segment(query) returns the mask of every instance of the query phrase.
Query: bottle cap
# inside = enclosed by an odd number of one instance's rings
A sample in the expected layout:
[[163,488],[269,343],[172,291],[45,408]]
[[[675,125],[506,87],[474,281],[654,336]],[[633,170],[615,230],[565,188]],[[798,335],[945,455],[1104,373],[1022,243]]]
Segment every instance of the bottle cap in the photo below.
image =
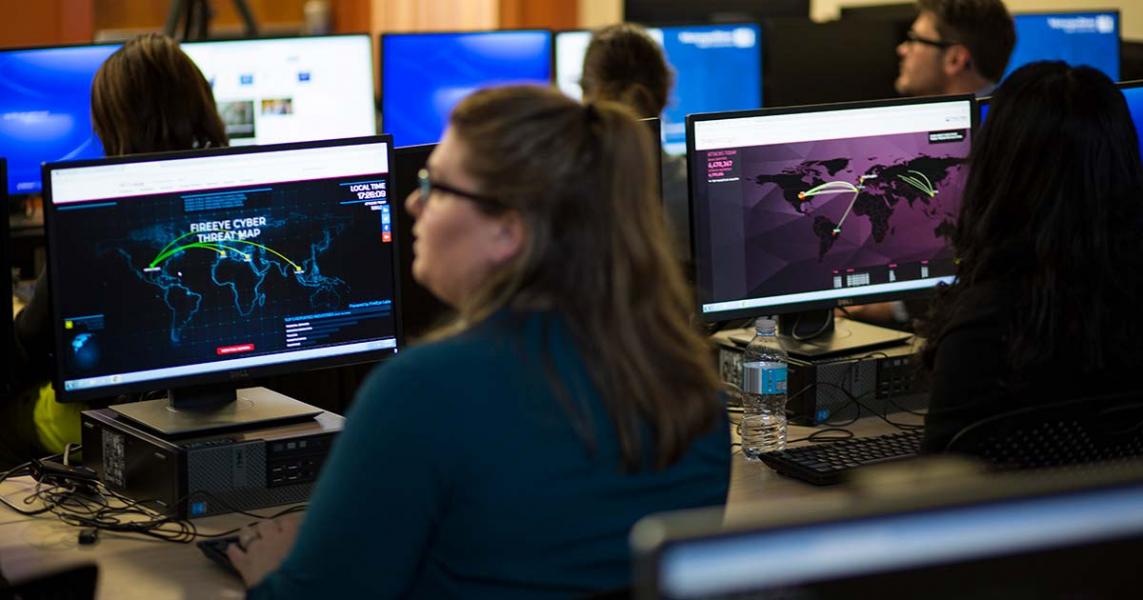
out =
[[765,317],[760,317],[754,323],[755,330],[757,334],[773,335],[776,331],[777,327],[776,323],[773,319]]

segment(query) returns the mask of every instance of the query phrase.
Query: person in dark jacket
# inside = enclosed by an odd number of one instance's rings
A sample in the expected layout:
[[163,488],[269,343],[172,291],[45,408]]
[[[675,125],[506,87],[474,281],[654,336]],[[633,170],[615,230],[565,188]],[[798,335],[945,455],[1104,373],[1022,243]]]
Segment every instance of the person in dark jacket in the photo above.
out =
[[1089,67],[1071,67],[1061,62],[1042,62],[1019,68],[997,89],[987,120],[976,139],[954,241],[959,266],[956,282],[940,292],[924,331],[929,341],[923,356],[933,378],[923,446],[926,451],[942,451],[959,430],[985,417],[1041,403],[1143,389],[1135,371],[1143,364],[1143,318],[1138,317],[1143,298],[1143,174],[1136,132],[1122,94],[1106,76]]

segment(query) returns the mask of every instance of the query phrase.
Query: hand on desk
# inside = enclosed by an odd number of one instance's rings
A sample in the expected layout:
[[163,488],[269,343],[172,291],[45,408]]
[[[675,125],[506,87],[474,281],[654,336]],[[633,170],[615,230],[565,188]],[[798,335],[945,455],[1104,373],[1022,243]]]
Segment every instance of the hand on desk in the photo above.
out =
[[233,565],[239,572],[248,588],[255,587],[271,572],[277,569],[291,549],[301,524],[302,514],[290,514],[275,519],[263,521],[243,529],[240,535],[241,545],[231,544],[227,549],[227,554]]

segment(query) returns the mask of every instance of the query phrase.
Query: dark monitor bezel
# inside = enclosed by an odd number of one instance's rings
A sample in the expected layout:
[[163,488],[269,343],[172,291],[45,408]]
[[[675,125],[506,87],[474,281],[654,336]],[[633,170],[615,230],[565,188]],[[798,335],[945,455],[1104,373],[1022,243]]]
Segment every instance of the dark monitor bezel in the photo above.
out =
[[[55,299],[61,287],[56,266],[60,258],[52,236],[57,209],[52,201],[50,186],[44,185],[44,206],[47,258],[51,304],[53,346],[56,350],[52,382],[58,402],[78,402],[132,393],[141,393],[164,389],[215,384],[240,387],[262,377],[375,362],[393,357],[406,347],[401,320],[402,310],[399,270],[400,257],[400,238],[406,233],[393,226],[393,262],[392,266],[395,348],[328,357],[290,361],[248,368],[215,371],[201,374],[67,391],[64,385],[63,355],[58,350],[64,346],[62,322]],[[42,179],[49,182],[52,171],[63,169],[238,155],[383,143],[386,144],[389,188],[393,181],[394,151],[392,136],[384,134],[370,136],[255,146],[245,146],[144,154],[78,161],[46,163],[42,166]]]
[[[379,34],[376,49],[377,62],[375,70],[377,74],[377,88],[379,92],[377,103],[381,116],[381,132],[388,134],[392,133],[385,130],[386,126],[385,60],[386,48],[385,43],[387,38],[414,37],[451,36],[464,35],[489,35],[507,33],[546,33],[548,37],[548,54],[547,58],[548,78],[548,84],[552,85],[555,80],[555,31],[548,28],[509,28],[507,29],[490,29],[465,31],[461,30],[441,31],[406,32],[383,32]],[[422,144],[403,144],[402,147],[433,144],[439,143],[440,139],[435,141]]]
[[[0,301],[0,311],[3,315],[3,321],[0,321],[0,334],[8,348],[12,348],[14,337],[13,291],[12,272],[13,263],[11,254],[12,248],[10,237],[9,215],[7,210],[9,197],[7,187],[8,182],[6,158],[0,156],[0,202],[6,207],[0,226],[0,266],[3,270],[5,280],[8,284],[6,290],[9,294],[4,294]],[[10,356],[3,363],[3,371],[0,375],[0,394],[8,394],[11,390],[14,377],[13,369],[14,357]]]
[[750,317],[778,315],[805,311],[874,303],[892,300],[906,300],[931,296],[936,285],[914,290],[903,290],[826,299],[806,301],[705,313],[702,308],[704,302],[699,276],[698,243],[695,198],[697,182],[693,178],[695,147],[695,124],[699,122],[719,120],[872,108],[968,101],[970,105],[970,132],[975,133],[979,125],[979,109],[976,98],[970,94],[889,99],[784,107],[764,108],[746,111],[692,114],[686,116],[688,199],[691,233],[692,279],[695,283],[694,288],[697,311],[701,320],[710,323]]
[[[886,518],[937,515],[954,511],[1016,503],[1137,490],[1143,495],[1143,463],[1136,461],[1089,470],[1057,469],[1048,474],[1013,473],[987,476],[962,474],[939,483],[915,489],[910,486],[899,486],[886,493],[859,497],[840,495],[810,504],[791,502],[783,506],[786,510],[749,513],[730,524],[725,523],[721,510],[697,509],[652,515],[635,524],[630,537],[635,566],[635,583],[639,598],[661,598],[664,590],[659,589],[658,569],[666,552],[676,545],[714,541],[729,541],[763,535],[859,523],[873,523]],[[1114,535],[1108,534],[1099,539],[1112,539]]]
[[791,107],[848,102],[858,102],[897,98],[901,95],[894,89],[894,81],[900,74],[899,56],[895,52],[913,22],[888,19],[842,19],[820,22],[807,18],[776,18],[763,22],[763,62],[764,107]]
[[[363,37],[368,39],[370,49],[369,56],[371,77],[377,78],[376,56],[373,35],[369,33],[348,32],[317,35],[298,35],[294,36],[286,35],[264,36],[252,38],[229,38],[205,40],[195,40],[179,41],[179,46],[241,42],[276,41],[311,39],[319,39],[349,37]],[[88,43],[79,43],[48,45],[36,45],[0,48],[0,54],[12,52],[45,51],[68,49],[106,47],[120,49],[128,40]],[[43,180],[41,179],[40,191],[14,194],[10,197],[34,197],[43,195]],[[374,96],[374,111],[377,112],[377,100]],[[375,135],[377,127],[375,121],[374,130]],[[90,97],[87,101],[90,110]]]
[[[412,275],[413,249],[413,239],[411,232],[415,220],[403,206],[405,198],[401,198],[402,205],[393,219],[395,223],[406,225],[408,235],[400,237],[401,250],[399,267],[399,276],[404,293],[408,298],[408,302],[403,302],[402,321],[402,331],[413,340],[423,336],[445,321],[454,310],[439,299],[427,288],[416,281]],[[401,176],[406,174],[398,167],[411,157],[427,159],[438,143],[416,145],[400,146],[394,149],[393,177],[393,192],[399,195],[406,189],[416,190],[416,183],[409,187]]]

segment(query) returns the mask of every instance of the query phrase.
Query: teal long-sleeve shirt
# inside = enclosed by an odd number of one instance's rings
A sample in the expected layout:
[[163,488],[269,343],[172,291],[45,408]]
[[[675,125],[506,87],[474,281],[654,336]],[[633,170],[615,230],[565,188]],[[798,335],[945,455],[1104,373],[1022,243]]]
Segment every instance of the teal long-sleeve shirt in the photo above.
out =
[[[623,473],[615,430],[562,319],[550,313],[502,313],[455,337],[409,350],[375,370],[362,387],[318,483],[295,546],[280,568],[248,593],[250,598],[302,598],[325,597],[521,598],[566,597],[630,585],[628,534],[636,520],[651,512],[723,504],[727,495],[730,465],[728,424],[721,415],[716,427],[693,443],[681,461],[666,469]],[[557,373],[568,393],[560,396],[549,382],[548,373]]]

